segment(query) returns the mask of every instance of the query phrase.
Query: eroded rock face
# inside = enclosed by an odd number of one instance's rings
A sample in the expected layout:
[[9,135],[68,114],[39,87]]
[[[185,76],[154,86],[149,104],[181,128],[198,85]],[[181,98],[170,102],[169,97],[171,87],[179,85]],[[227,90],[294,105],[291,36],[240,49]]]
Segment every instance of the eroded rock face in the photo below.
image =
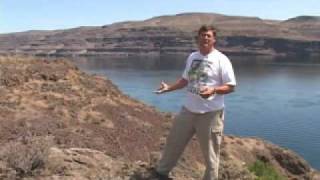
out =
[[[87,75],[66,60],[50,60],[21,57],[0,57],[0,144],[0,179],[21,178],[30,179],[77,179],[117,179],[121,180],[132,179],[150,179],[151,175],[165,141],[165,137],[171,125],[173,115],[160,113],[153,108],[122,94],[110,80],[96,76]],[[313,170],[301,157],[290,151],[259,139],[230,136],[224,136],[222,147],[220,173],[221,179],[254,179],[253,174],[249,172],[248,166],[258,160],[269,163],[283,175],[292,179],[306,179],[315,180],[319,177],[319,173]],[[15,167],[15,158],[11,164],[2,156],[4,151],[8,152],[8,144],[18,142],[23,146],[27,137],[52,137],[53,143],[48,156],[41,161],[34,157],[37,167],[30,163],[28,170],[23,172]],[[204,170],[201,153],[194,137],[173,172],[171,176],[178,180],[201,179]],[[21,158],[21,153],[16,154]]]
[[201,25],[206,24],[214,24],[218,29],[218,47],[226,53],[231,54],[256,55],[269,55],[273,56],[278,55],[320,55],[320,17],[298,17],[283,21],[264,20],[254,17],[248,17],[226,16],[218,14],[202,13],[186,13],[170,16],[156,17],[142,21],[117,23],[100,27],[82,27],[66,30],[44,31],[33,31],[0,35],[0,54],[28,54],[42,56],[66,56],[75,55],[94,56],[99,55],[128,56],[132,55],[143,56],[147,55],[152,56],[156,56],[170,54],[188,54],[196,49],[195,38],[196,32]]

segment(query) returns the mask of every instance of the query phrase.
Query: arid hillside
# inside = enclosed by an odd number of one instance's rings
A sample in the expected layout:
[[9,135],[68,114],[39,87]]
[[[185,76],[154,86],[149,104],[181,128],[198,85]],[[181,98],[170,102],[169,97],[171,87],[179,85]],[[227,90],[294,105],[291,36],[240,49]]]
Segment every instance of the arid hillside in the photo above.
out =
[[320,55],[320,18],[312,16],[302,16],[289,19],[285,21],[265,20],[255,17],[228,16],[219,14],[209,13],[187,13],[181,14],[156,17],[142,21],[133,21],[121,22],[98,27],[80,27],[72,29],[49,31],[33,31],[5,34],[0,34],[0,54],[25,54],[41,56],[73,56],[77,55],[84,56],[109,55],[118,56],[128,56],[132,55],[145,56],[157,56],[167,54],[182,54],[189,53],[196,49],[195,41],[196,31],[202,24],[212,24],[216,26],[219,31],[218,46],[221,50],[229,54],[260,55],[276,56],[295,55],[311,56]]
[[[112,180],[116,179],[123,180],[129,179],[134,180],[150,179],[151,173],[163,145],[174,115],[161,113],[155,109],[125,95],[109,80],[98,76],[89,75],[81,71],[67,60],[56,60],[36,59],[32,57],[15,57],[2,56],[0,62],[0,179],[40,179],[51,180],[55,179],[70,180],[94,180],[99,179]],[[226,135],[223,140],[221,170],[221,179],[255,179],[254,173],[249,171],[249,167],[256,162],[260,161],[270,165],[280,174],[291,179],[318,180],[320,174],[316,171],[304,160],[293,152],[257,138],[244,138]],[[200,179],[204,169],[201,155],[194,137],[173,173],[172,177],[177,180]]]

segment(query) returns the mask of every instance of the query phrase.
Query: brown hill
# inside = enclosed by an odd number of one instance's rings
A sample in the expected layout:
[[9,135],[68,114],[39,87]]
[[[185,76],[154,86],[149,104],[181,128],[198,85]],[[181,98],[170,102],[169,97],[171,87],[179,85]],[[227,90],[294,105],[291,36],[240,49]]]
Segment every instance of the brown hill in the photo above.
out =
[[31,31],[18,33],[4,34],[0,34],[0,53],[5,54],[30,54],[42,56],[52,55],[57,56],[84,55],[115,55],[119,56],[138,55],[150,55],[175,54],[188,53],[196,49],[194,41],[195,32],[202,24],[214,24],[219,30],[219,48],[227,53],[265,55],[320,55],[320,22],[319,17],[309,16],[296,17],[285,21],[265,20],[259,18],[253,17],[227,16],[219,14],[207,13],[185,13],[169,16],[164,16],[156,17],[142,21],[129,21],[116,23],[99,27],[81,27],[72,29],[52,31]]
[[[172,120],[172,115],[166,115],[146,105],[123,94],[114,86],[110,80],[95,76],[85,74],[69,62],[64,60],[50,60],[21,57],[0,57],[0,144],[0,179],[93,179],[124,179],[150,179],[152,169],[161,149]],[[242,138],[231,136],[225,136],[222,150],[221,179],[254,179],[254,175],[248,170],[249,166],[259,160],[269,164],[280,174],[291,179],[319,179],[319,173],[313,169],[300,157],[293,152],[256,138]],[[199,179],[204,169],[200,152],[194,138],[174,172],[173,177],[178,180]]]

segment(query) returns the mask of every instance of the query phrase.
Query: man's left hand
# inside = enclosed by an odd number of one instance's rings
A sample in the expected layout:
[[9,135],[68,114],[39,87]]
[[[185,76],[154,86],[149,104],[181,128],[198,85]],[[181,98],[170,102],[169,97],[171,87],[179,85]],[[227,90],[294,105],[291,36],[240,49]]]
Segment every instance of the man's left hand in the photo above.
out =
[[212,87],[205,86],[200,88],[200,92],[199,95],[203,98],[207,99],[208,98],[212,95],[215,94],[215,89],[216,88]]

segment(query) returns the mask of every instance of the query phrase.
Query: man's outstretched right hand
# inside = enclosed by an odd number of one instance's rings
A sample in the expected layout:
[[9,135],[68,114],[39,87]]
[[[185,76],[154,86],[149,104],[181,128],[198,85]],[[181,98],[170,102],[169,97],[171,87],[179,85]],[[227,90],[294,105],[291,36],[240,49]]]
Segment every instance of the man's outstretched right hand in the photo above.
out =
[[155,91],[153,91],[157,94],[161,94],[165,92],[169,91],[169,85],[162,81],[159,88]]

